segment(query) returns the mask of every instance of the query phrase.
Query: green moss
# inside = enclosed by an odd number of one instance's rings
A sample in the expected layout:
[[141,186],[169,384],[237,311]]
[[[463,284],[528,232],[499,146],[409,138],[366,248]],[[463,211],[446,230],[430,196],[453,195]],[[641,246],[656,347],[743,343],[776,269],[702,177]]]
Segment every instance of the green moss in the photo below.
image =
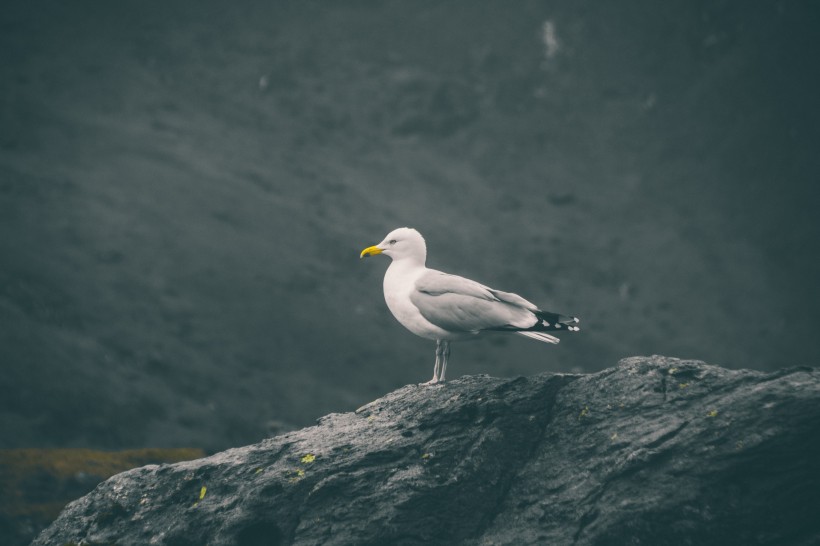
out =
[[201,449],[191,448],[172,449],[146,449],[115,451],[101,451],[86,449],[6,449],[0,451],[0,518],[26,518],[45,525],[52,521],[67,503],[91,490],[96,484],[117,473],[147,464],[170,463],[204,457],[205,453]]
[[45,471],[57,478],[66,478],[74,476],[79,472],[97,476],[109,477],[114,474],[133,468],[150,464],[178,462],[202,457],[206,454],[199,448],[177,448],[173,449],[144,449],[117,451],[101,451],[86,449],[14,449],[0,450],[0,478],[4,478],[2,471],[8,469],[20,474]]

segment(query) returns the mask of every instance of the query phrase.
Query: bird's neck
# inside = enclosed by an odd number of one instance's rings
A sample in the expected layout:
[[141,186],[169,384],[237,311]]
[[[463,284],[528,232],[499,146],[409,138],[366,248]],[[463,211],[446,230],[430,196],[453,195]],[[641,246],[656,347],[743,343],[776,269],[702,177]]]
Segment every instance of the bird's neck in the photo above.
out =
[[390,300],[387,294],[394,295],[404,293],[411,289],[417,279],[425,273],[426,269],[423,261],[404,258],[398,260],[394,260],[386,270],[383,283],[388,305],[391,305]]
[[425,268],[426,256],[404,256],[402,257],[393,259],[390,268],[405,269]]
[[415,277],[421,274],[425,271],[425,265],[424,261],[417,258],[409,257],[404,257],[393,261],[392,262],[386,272],[385,280],[387,281],[388,277],[393,278],[402,278]]

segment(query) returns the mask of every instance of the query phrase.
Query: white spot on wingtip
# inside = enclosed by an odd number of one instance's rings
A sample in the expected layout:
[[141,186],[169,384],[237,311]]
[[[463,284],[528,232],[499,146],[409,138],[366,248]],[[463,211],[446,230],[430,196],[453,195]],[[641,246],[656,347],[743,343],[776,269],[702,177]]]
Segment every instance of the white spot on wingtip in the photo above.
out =
[[542,325],[549,328],[550,324],[548,321],[544,320],[542,320]]

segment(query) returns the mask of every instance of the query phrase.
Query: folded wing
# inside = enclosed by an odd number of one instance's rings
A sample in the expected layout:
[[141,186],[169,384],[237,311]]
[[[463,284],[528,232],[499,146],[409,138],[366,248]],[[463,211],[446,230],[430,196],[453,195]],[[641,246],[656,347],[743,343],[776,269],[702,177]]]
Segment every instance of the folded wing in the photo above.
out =
[[515,294],[492,289],[474,281],[458,276],[431,270],[417,280],[414,290],[410,294],[411,302],[417,307],[424,318],[443,329],[453,332],[476,333],[483,330],[511,330],[532,328],[539,320],[536,316],[537,306]]

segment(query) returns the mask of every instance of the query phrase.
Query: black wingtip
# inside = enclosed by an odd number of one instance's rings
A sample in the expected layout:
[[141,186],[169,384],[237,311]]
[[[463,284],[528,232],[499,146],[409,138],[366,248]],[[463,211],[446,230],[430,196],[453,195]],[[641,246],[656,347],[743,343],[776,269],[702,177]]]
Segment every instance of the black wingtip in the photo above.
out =
[[544,311],[538,311],[534,313],[539,321],[530,329],[536,331],[580,331],[578,324],[581,320],[576,317],[562,315]]

